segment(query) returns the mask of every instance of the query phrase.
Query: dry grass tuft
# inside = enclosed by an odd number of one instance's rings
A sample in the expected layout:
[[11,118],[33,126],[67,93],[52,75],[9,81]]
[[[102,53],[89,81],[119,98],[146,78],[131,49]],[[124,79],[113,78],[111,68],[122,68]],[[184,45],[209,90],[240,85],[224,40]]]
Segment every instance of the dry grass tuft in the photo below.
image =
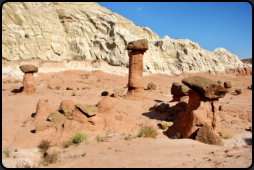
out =
[[138,138],[139,137],[152,138],[156,138],[156,137],[158,134],[157,130],[154,126],[144,125],[146,126],[142,126],[139,132]]

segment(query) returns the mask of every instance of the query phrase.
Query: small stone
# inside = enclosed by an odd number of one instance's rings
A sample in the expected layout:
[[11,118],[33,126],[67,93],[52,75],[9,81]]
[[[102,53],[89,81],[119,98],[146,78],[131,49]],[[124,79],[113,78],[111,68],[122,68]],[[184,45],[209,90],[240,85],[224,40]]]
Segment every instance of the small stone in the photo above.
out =
[[82,111],[82,113],[88,116],[93,116],[97,114],[98,112],[98,108],[96,106],[90,105],[85,105],[87,106],[80,104],[75,104],[76,107]]

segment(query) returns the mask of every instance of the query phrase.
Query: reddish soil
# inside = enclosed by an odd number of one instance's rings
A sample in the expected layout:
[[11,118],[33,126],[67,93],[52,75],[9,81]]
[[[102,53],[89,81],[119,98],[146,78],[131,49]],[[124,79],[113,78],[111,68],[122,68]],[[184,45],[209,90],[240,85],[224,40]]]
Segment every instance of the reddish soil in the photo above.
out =
[[[121,97],[111,97],[116,109],[119,113],[128,115],[134,119],[137,123],[129,122],[125,122],[124,126],[116,128],[112,129],[102,129],[91,131],[81,130],[88,135],[88,143],[83,143],[77,146],[72,145],[68,148],[62,148],[60,145],[61,151],[59,161],[46,167],[111,167],[207,167],[235,167],[248,168],[252,163],[252,132],[249,130],[252,125],[252,91],[246,87],[252,85],[252,76],[238,76],[231,74],[220,74],[216,75],[207,73],[185,73],[178,76],[171,76],[160,74],[152,74],[143,76],[143,84],[145,88],[145,101],[139,101],[127,100]],[[80,103],[86,105],[96,105],[104,97],[100,95],[104,91],[108,91],[110,96],[113,92],[114,88],[124,89],[124,95],[127,91],[128,75],[124,76],[106,73],[102,71],[92,71],[73,70],[49,73],[40,73],[40,69],[35,78],[35,84],[36,92],[31,95],[26,95],[18,92],[18,88],[22,86],[22,82],[14,83],[15,77],[7,77],[2,79],[2,150],[7,148],[11,151],[9,159],[2,153],[2,159],[6,161],[14,160],[14,149],[20,150],[37,147],[46,132],[42,133],[33,133],[34,127],[32,117],[36,110],[36,106],[39,99],[47,99],[53,109],[57,109],[62,101],[70,99],[75,103]],[[157,125],[159,122],[167,117],[166,113],[160,113],[150,109],[157,102],[163,101],[168,102],[172,100],[171,89],[172,82],[181,82],[182,78],[195,75],[204,76],[213,80],[231,81],[233,89],[240,88],[244,91],[241,95],[228,94],[223,98],[219,99],[220,105],[223,105],[224,110],[220,111],[221,121],[221,131],[222,136],[229,134],[233,135],[233,139],[223,139],[224,146],[209,145],[190,139],[170,139],[165,134],[165,130],[160,129]],[[124,138],[129,134],[134,135],[138,133],[140,126],[146,124],[154,125],[160,134],[155,139],[151,138],[136,138],[129,141]],[[98,134],[105,137],[110,131],[111,137],[108,142],[98,142],[94,139]],[[147,86],[151,81],[157,85],[157,90],[153,91],[146,90]],[[54,86],[61,85],[61,90],[47,89],[48,85]],[[76,156],[86,151],[86,156]],[[75,89],[73,90],[66,90],[66,86]],[[171,102],[170,107],[174,106],[177,102]],[[15,166],[10,164],[3,164],[7,167]],[[71,95],[74,91],[78,94],[75,96]],[[11,80],[11,82],[3,83],[7,80]],[[91,87],[87,89],[81,90],[85,87]],[[132,126],[131,130],[124,127],[129,127]]]

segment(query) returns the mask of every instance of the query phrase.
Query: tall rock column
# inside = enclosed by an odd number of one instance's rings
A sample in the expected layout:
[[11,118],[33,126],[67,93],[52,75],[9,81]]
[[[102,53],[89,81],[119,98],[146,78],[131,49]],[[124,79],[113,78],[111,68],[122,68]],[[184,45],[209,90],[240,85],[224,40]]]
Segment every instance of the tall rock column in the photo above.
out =
[[128,91],[124,98],[126,99],[135,100],[142,100],[145,98],[144,91],[144,87],[142,83],[143,67],[143,56],[145,51],[148,50],[148,40],[146,39],[142,39],[140,40],[139,40],[128,43],[126,50],[131,50],[129,54],[129,70],[128,87]]
[[28,65],[21,65],[20,68],[23,73],[25,73],[23,80],[23,89],[22,93],[31,94],[35,93],[34,81],[34,77],[33,73],[39,72],[38,71],[38,67],[35,66],[30,64],[26,64]]

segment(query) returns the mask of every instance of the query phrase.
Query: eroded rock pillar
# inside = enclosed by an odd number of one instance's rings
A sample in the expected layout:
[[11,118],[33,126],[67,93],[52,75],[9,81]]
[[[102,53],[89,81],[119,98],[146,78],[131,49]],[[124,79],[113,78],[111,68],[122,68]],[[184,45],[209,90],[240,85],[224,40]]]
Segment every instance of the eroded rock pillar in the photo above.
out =
[[144,87],[142,82],[143,68],[143,56],[145,51],[148,50],[148,40],[146,39],[141,39],[143,40],[139,40],[132,42],[130,42],[126,48],[127,50],[131,50],[129,54],[129,70],[128,87],[128,91],[124,98],[134,100],[142,100],[145,98],[144,91]]
[[21,71],[25,73],[23,80],[23,88],[22,93],[31,94],[35,93],[35,89],[34,84],[35,84],[33,72],[34,73],[38,72],[38,67],[37,67],[33,65],[27,64],[29,65],[21,65],[20,67]]

